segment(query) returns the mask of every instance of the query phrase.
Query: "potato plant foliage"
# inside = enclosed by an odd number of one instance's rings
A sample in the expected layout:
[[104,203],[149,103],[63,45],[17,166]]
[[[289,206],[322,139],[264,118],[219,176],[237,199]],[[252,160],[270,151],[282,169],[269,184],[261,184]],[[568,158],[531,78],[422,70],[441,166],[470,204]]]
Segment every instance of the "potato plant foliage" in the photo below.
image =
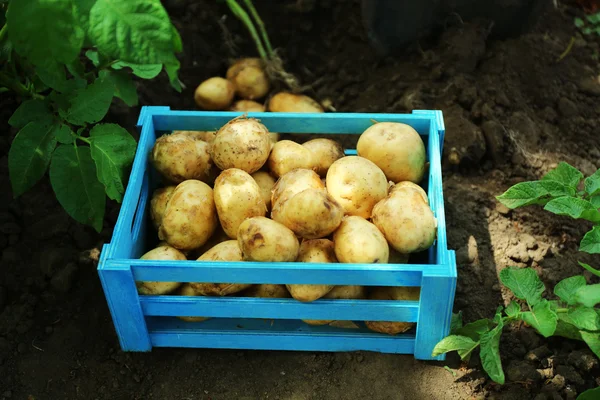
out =
[[159,0],[2,0],[0,17],[0,91],[14,91],[23,101],[9,120],[10,125],[19,129],[9,152],[9,171],[14,197],[19,196],[31,188],[49,171],[50,182],[58,200],[70,216],[79,222],[93,226],[97,231],[101,231],[107,197],[121,203],[124,194],[126,173],[132,162],[137,145],[135,139],[120,125],[100,122],[107,113],[115,96],[129,106],[136,106],[138,102],[136,86],[132,78],[152,79],[164,70],[175,90],[182,91],[177,74],[180,66],[175,54],[182,51],[182,41]]

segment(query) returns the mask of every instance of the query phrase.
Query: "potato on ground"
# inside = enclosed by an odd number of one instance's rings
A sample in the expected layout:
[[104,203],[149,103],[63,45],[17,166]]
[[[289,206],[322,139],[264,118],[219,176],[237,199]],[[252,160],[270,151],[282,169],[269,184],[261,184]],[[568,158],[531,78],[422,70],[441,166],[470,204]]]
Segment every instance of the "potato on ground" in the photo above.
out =
[[257,171],[251,175],[258,185],[260,189],[261,196],[267,208],[267,210],[271,210],[271,199],[272,191],[275,185],[276,181],[272,175],[265,171]]
[[239,227],[238,236],[238,241],[243,257],[244,261],[277,262],[291,262],[296,260],[299,250],[299,244],[298,240],[292,231],[283,225],[265,217],[254,217],[245,220]]
[[[242,254],[238,244],[237,240],[229,240],[216,245],[198,258],[197,262],[208,261],[242,261]],[[239,292],[251,286],[251,284],[227,283],[206,283],[195,282],[190,284],[190,285],[197,295],[212,296],[224,296]]]
[[[189,283],[184,283],[186,284],[183,284],[178,293],[178,295],[185,296],[198,296],[198,295],[195,291],[190,285]],[[184,316],[180,316],[176,318],[178,318],[184,321],[189,322],[200,322],[209,319],[208,317],[196,317]]]
[[330,166],[337,160],[345,156],[342,146],[337,142],[331,139],[321,138],[310,140],[302,144],[305,147],[312,151],[315,161],[317,167],[316,171],[320,176],[325,177]]
[[205,181],[209,180],[209,172],[213,163],[210,156],[210,144],[197,137],[186,133],[174,133],[169,135],[164,135],[158,138],[153,147],[150,157],[151,163],[161,175],[169,181],[176,184],[189,179],[193,179]]
[[306,239],[316,239],[326,237],[336,230],[340,224],[344,215],[344,209],[323,189],[314,189],[310,188],[294,195],[285,201],[278,201],[273,208],[271,215],[272,219],[283,224],[290,229],[297,235]]
[[[418,301],[420,296],[420,287],[397,287],[387,286],[385,287],[376,287],[372,289],[368,298],[372,300],[411,300]],[[416,324],[407,322],[377,321],[365,321],[366,326],[370,329],[377,332],[393,335],[405,332],[411,329]]]
[[315,155],[307,148],[297,143],[290,140],[281,140],[274,144],[270,155],[268,159],[268,167],[275,176],[280,177],[293,170],[298,168],[315,170],[317,167]]
[[265,112],[265,107],[261,104],[255,101],[251,100],[239,100],[234,102],[230,109],[231,111],[246,112]]
[[194,100],[199,107],[205,110],[226,110],[231,104],[235,95],[235,85],[228,80],[221,77],[211,77],[200,84],[196,89],[194,95]]
[[227,79],[231,81],[234,85],[236,94],[241,98],[250,100],[259,99],[265,96],[270,91],[270,82],[264,67],[264,63],[258,58],[240,59],[230,67],[226,74]]
[[266,162],[269,156],[271,149],[271,141],[267,128],[257,120],[252,118],[237,118],[230,121],[219,129],[212,144],[210,154],[214,163],[222,170],[233,168],[238,168],[250,174],[259,170]]
[[[166,282],[144,281],[137,281],[136,284],[138,292],[143,295],[163,295],[171,293],[178,289],[182,284],[179,282]],[[186,256],[178,250],[168,245],[164,245],[155,248],[149,251],[140,257],[141,260],[187,260]]]
[[239,226],[245,219],[257,216],[265,216],[267,209],[261,193],[261,189],[251,175],[241,169],[231,168],[222,172],[216,180],[214,187],[214,199],[219,220],[223,229],[230,238],[236,239]]
[[353,216],[348,216],[344,218],[339,227],[333,234],[334,247],[336,256],[339,262],[346,263],[388,263],[389,257],[389,246],[384,236],[374,224],[361,217]]
[[[326,299],[366,299],[367,294],[366,288],[362,286],[352,285],[340,285],[336,286],[324,296],[321,298]],[[302,321],[310,325],[330,325],[334,326],[335,320],[304,320]],[[355,325],[350,321],[340,321],[339,320],[340,324],[335,324],[340,327],[349,327],[350,324]]]
[[413,189],[406,189],[396,191],[380,202],[373,208],[372,221],[384,235],[391,247],[401,253],[413,253],[428,249],[435,241],[437,229],[437,221],[430,207],[424,200],[421,193]]
[[242,297],[272,298],[290,298],[291,296],[285,286],[280,284],[256,284],[245,290],[239,294]]
[[310,188],[319,189],[324,189],[325,186],[317,174],[313,170],[307,169],[296,169],[287,173],[279,178],[272,190],[271,202],[272,208],[279,202],[284,202],[296,194]]
[[324,111],[321,105],[311,98],[305,95],[295,94],[287,92],[279,92],[270,99],[268,105],[268,110],[272,112],[304,113],[323,113]]
[[365,130],[359,138],[357,145],[357,154],[370,160],[382,169],[388,179],[394,182],[409,181],[416,183],[420,182],[424,175],[426,163],[426,152],[424,142],[414,128],[407,124],[391,122],[381,122],[374,125]]
[[150,206],[150,213],[152,222],[156,229],[158,229],[162,223],[162,218],[166,208],[168,201],[173,193],[176,186],[166,186],[168,187],[159,188],[154,191],[151,199]]
[[205,244],[215,231],[218,224],[218,220],[213,195],[213,190],[206,183],[195,180],[187,180],[176,186],[163,214],[162,223],[158,230],[159,239],[180,250],[192,250],[200,247]]
[[230,66],[227,70],[226,75],[226,79],[231,80],[233,79],[235,75],[239,73],[242,69],[249,66],[261,68],[265,65],[261,58],[255,57],[248,57],[246,58],[241,58],[237,60],[232,64]]
[[[333,242],[327,239],[315,239],[302,241],[296,262],[313,263],[337,263],[335,255]],[[316,300],[324,296],[334,288],[334,285],[312,284],[287,284],[286,286],[292,296],[299,301],[308,302]]]
[[332,196],[344,209],[347,215],[359,216],[366,219],[370,218],[372,210],[375,204],[386,197],[388,193],[388,182],[384,174],[379,167],[370,161],[364,158],[356,156],[346,156],[335,161],[330,167],[327,173],[326,180],[327,190]]

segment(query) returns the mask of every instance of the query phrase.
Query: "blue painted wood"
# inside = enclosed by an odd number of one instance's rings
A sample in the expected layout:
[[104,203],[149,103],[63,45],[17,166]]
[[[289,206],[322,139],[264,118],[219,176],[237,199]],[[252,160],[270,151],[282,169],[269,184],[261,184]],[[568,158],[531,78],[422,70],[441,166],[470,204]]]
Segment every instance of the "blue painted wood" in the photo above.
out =
[[152,345],[156,347],[197,347],[231,349],[310,351],[327,351],[331,352],[364,350],[385,353],[410,354],[414,352],[414,335],[391,336],[380,334],[364,329],[345,329],[329,327],[314,327],[299,321],[288,320],[282,321],[275,320],[271,321],[243,319],[231,319],[209,320],[197,323],[189,323],[168,318],[149,318],[148,323]]
[[140,296],[140,301],[144,314],[148,316],[194,316],[240,318],[258,318],[289,319],[292,314],[298,319],[395,321],[416,322],[420,303],[416,301],[385,301],[363,300],[321,300],[305,303],[292,299],[264,298],[208,297],[166,296]]
[[99,267],[98,271],[105,295],[119,340],[121,347],[124,351],[150,351],[152,347],[143,312],[140,303],[137,291],[130,268],[120,265],[114,265],[109,261],[104,260]]

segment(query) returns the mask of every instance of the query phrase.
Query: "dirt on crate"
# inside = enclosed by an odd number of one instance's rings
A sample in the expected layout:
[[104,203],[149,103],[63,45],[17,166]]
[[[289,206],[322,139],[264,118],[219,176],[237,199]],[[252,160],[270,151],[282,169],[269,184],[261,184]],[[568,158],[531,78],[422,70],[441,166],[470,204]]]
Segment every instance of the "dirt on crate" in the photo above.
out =
[[[444,185],[449,246],[457,251],[458,277],[455,311],[463,311],[465,321],[492,316],[497,306],[511,300],[497,278],[499,271],[510,265],[535,267],[548,289],[563,278],[581,273],[577,259],[600,266],[600,259],[577,252],[578,242],[589,226],[545,213],[534,207],[510,211],[494,198],[516,182],[538,178],[563,160],[589,174],[600,167],[600,86],[598,82],[600,39],[577,34],[572,20],[582,9],[563,4],[551,9],[527,35],[500,41],[490,38],[487,21],[449,23],[444,32],[393,58],[379,58],[367,42],[360,16],[359,0],[306,2],[254,1],[289,70],[304,84],[313,86],[306,93],[320,100],[329,99],[337,111],[374,112],[408,112],[414,109],[442,109],[448,129],[444,149]],[[463,366],[454,353],[444,362],[420,362],[407,355],[387,355],[365,352],[331,353],[180,349],[158,349],[142,354],[121,352],[95,268],[102,243],[108,242],[119,211],[117,204],[109,204],[101,235],[72,222],[57,203],[47,179],[18,199],[13,199],[8,178],[8,147],[15,133],[6,123],[17,102],[6,95],[0,101],[0,123],[4,134],[0,140],[0,399],[265,399],[298,400],[371,398],[376,399],[574,399],[577,394],[600,383],[599,361],[583,344],[559,338],[544,339],[523,325],[507,328],[501,342],[502,360],[507,379],[505,386],[493,384],[483,373],[476,357]],[[138,82],[141,105],[168,105],[175,109],[195,109],[193,91],[198,83],[211,76],[224,74],[229,58],[254,54],[254,48],[241,24],[229,15],[223,4],[206,0],[168,0],[163,1],[184,39],[181,78],[186,87],[181,96],[170,89],[165,75],[152,82]],[[109,119],[129,127],[133,133],[139,109],[114,104]],[[568,54],[559,60],[573,36],[576,41]]]

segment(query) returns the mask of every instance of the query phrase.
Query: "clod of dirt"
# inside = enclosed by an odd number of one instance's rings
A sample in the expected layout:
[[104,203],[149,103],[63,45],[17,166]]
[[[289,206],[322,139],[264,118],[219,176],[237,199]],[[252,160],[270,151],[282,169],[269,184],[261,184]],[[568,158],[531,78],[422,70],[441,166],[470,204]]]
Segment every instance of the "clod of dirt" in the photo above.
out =
[[578,115],[578,108],[576,104],[567,98],[565,97],[561,97],[558,102],[558,109],[562,116],[569,118]]
[[504,128],[499,122],[492,120],[483,123],[481,127],[485,140],[487,153],[496,165],[506,159],[505,153],[504,132]]
[[71,288],[75,279],[75,276],[77,272],[77,265],[74,263],[68,263],[64,268],[60,270],[52,277],[51,281],[51,285],[53,289],[59,292],[63,293],[67,293]]
[[563,400],[562,396],[556,391],[550,391],[552,392],[538,394],[534,399],[535,400]]
[[469,111],[477,99],[477,88],[474,86],[469,86],[464,88],[458,98],[458,103],[466,109]]
[[440,47],[445,50],[440,58],[444,60],[445,67],[444,72],[447,76],[451,76],[462,73],[470,73],[475,71],[479,62],[485,54],[486,50],[486,40],[490,32],[488,28],[490,23],[486,25],[483,22],[479,23],[470,23],[456,27],[451,28],[442,35]]
[[582,92],[587,94],[596,96],[600,96],[600,76],[598,77],[587,77],[582,79],[578,81],[578,87]]
[[40,252],[40,260],[39,258],[41,272],[48,277],[52,277],[61,267],[76,259],[77,255],[72,249],[64,247],[51,247]]
[[556,369],[557,374],[563,375],[568,383],[572,383],[578,385],[582,385],[586,382],[582,378],[580,374],[571,366],[563,365],[559,365]]
[[564,395],[566,400],[575,400],[577,397],[577,391],[571,386],[566,386],[564,390]]
[[512,139],[515,143],[514,144],[521,152],[530,151],[538,147],[540,138],[540,131],[539,127],[525,112],[517,111],[511,115],[509,122],[509,129],[513,132]]
[[522,242],[518,242],[515,246],[509,246],[506,250],[506,255],[513,260],[519,262],[528,263],[531,258],[528,252],[526,243]]
[[513,360],[507,367],[507,375],[509,380],[517,382],[521,382],[529,380],[535,382],[542,378],[538,371],[528,362],[522,361]]
[[550,354],[551,352],[547,346],[543,345],[530,351],[525,355],[525,359],[528,361],[535,362],[539,362],[544,358]]
[[589,371],[594,368],[598,367],[599,363],[597,358],[592,355],[589,351],[583,351],[577,350],[570,353],[568,357],[568,363],[578,369],[585,371]]
[[445,156],[445,161],[456,166],[464,162],[478,164],[485,154],[486,150],[486,142],[480,129],[462,114],[464,113],[458,108],[445,116],[446,133],[444,150]]
[[566,385],[566,381],[564,377],[562,375],[558,374],[551,379],[549,385],[553,390],[558,391],[562,390],[565,386]]
[[41,218],[36,222],[32,223],[27,230],[34,238],[41,240],[48,239],[60,235],[67,234],[70,223],[70,217],[61,212],[62,213],[53,213]]

